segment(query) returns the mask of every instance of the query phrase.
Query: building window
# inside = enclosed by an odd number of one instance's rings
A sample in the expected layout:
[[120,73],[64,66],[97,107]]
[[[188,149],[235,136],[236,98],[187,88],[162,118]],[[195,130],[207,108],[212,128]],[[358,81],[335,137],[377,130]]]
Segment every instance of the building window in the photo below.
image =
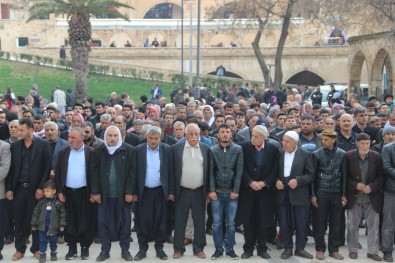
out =
[[29,42],[29,41],[28,37],[18,37],[17,40],[17,46],[20,47],[28,46]]

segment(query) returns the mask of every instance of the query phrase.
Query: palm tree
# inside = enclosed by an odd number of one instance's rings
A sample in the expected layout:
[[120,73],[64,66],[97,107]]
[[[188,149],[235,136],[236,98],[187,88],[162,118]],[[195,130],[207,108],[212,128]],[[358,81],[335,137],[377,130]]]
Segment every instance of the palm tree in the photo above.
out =
[[122,4],[115,0],[47,0],[35,4],[29,9],[30,15],[27,22],[54,14],[57,16],[62,14],[66,15],[69,26],[68,32],[69,38],[69,43],[71,47],[71,56],[72,66],[75,78],[75,94],[78,99],[81,99],[87,97],[87,84],[86,80],[89,70],[89,57],[91,36],[92,30],[90,20],[91,16],[100,17],[122,18],[129,21],[128,17],[122,14],[118,11],[118,7],[133,8],[126,4]]

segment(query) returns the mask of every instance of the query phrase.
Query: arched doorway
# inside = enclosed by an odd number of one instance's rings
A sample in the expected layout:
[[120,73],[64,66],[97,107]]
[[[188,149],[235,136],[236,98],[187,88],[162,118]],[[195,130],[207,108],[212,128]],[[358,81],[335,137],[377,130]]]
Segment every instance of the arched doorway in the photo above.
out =
[[372,67],[372,75],[370,83],[369,92],[375,95],[379,95],[383,94],[387,92],[391,93],[393,92],[391,89],[393,83],[392,74],[392,64],[388,52],[384,49],[380,49],[375,58]]
[[294,75],[286,81],[286,84],[293,84],[302,85],[315,86],[321,84],[322,84],[326,81],[318,75],[310,71],[306,70],[304,71],[302,71]]
[[361,93],[360,89],[362,81],[362,72],[363,74],[363,78],[365,82],[369,82],[368,70],[365,55],[360,51],[358,51],[355,55],[352,61],[350,71],[350,92],[362,95],[362,97],[368,96],[368,94]]
[[180,19],[181,17],[182,10],[180,6],[170,3],[160,3],[162,4],[158,4],[153,7],[144,15],[144,19]]

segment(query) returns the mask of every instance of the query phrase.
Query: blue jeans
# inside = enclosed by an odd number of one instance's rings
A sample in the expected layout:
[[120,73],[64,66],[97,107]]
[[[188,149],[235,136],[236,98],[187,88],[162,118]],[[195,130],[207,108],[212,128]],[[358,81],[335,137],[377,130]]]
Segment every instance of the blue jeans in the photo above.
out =
[[49,241],[51,252],[56,252],[57,248],[57,234],[49,235],[48,235],[46,231],[39,231],[39,250],[41,254],[46,253],[48,243]]
[[230,199],[230,193],[221,193],[217,192],[217,199],[211,202],[212,207],[213,221],[213,236],[215,248],[220,251],[224,251],[223,247],[224,243],[222,229],[223,215],[224,209],[226,214],[226,236],[225,251],[227,252],[233,249],[235,242],[235,219],[238,203],[238,199]]

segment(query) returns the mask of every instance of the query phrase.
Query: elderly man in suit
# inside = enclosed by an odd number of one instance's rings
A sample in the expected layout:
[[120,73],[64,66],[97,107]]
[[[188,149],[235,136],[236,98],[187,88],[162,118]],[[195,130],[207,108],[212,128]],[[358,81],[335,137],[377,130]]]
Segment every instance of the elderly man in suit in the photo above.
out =
[[54,180],[55,176],[55,172],[58,155],[59,151],[63,148],[67,146],[68,146],[68,141],[59,138],[59,131],[58,126],[55,122],[49,121],[44,124],[45,135],[45,139],[50,142],[51,150],[51,166],[50,179]]
[[84,145],[84,130],[78,126],[70,130],[68,137],[69,146],[65,147],[59,152],[56,170],[55,169],[57,191],[59,200],[65,203],[67,226],[65,230],[65,240],[68,244],[69,250],[65,257],[66,260],[71,260],[77,256],[77,243],[80,243],[81,249],[81,259],[85,260],[89,258],[89,248],[93,241],[92,213],[93,207],[91,201],[93,201],[90,196],[90,182],[89,178],[90,170],[90,160],[93,149],[88,146]]
[[358,248],[359,224],[364,210],[368,231],[368,239],[367,243],[368,251],[367,257],[379,262],[383,259],[378,255],[379,247],[379,215],[383,207],[382,192],[383,179],[381,161],[381,155],[372,150],[369,150],[371,142],[369,134],[363,133],[359,133],[356,139],[357,149],[346,153],[347,168],[348,172],[346,197],[348,201],[347,206],[347,240],[350,259],[358,259]]
[[313,256],[304,250],[307,241],[309,218],[310,199],[309,188],[314,179],[314,166],[311,153],[298,147],[299,135],[294,131],[288,131],[284,134],[282,142],[283,148],[280,149],[279,176],[276,183],[276,199],[278,207],[278,219],[281,233],[281,237],[284,244],[285,251],[281,254],[281,259],[286,259],[292,256],[293,243],[292,236],[295,230],[296,238],[295,247],[296,245],[295,255],[312,260]]
[[[15,244],[16,252],[11,259],[15,261],[23,258],[26,250],[25,237],[25,222],[30,222],[33,210],[37,201],[43,197],[42,185],[48,179],[50,170],[50,160],[51,156],[49,143],[39,138],[33,136],[33,122],[29,119],[24,118],[19,120],[19,124],[18,129],[20,140],[15,142],[11,146],[11,165],[6,182],[6,195],[8,200],[13,200],[15,229]],[[33,241],[30,249],[37,259],[39,257],[38,231],[32,232]]]
[[137,194],[134,199],[136,202],[136,229],[139,246],[139,252],[135,255],[134,260],[139,261],[146,257],[146,252],[148,249],[148,242],[155,241],[156,256],[163,260],[167,260],[167,255],[163,250],[164,242],[166,242],[166,232],[167,200],[175,201],[174,190],[172,150],[170,146],[161,142],[161,128],[155,126],[151,126],[147,129],[146,136],[147,142],[136,147],[136,153],[139,159],[137,166]]
[[240,258],[245,259],[250,258],[253,254],[254,249],[257,244],[257,255],[267,260],[271,257],[267,252],[267,244],[266,246],[268,228],[275,226],[274,213],[275,215],[274,192],[274,187],[278,172],[278,165],[279,155],[278,146],[268,140],[268,132],[266,127],[262,125],[257,125],[252,129],[251,140],[241,144],[243,150],[244,160],[244,169],[241,183],[239,201],[236,218],[236,222],[244,225],[244,236],[245,242],[243,248],[244,252]]
[[182,257],[185,251],[184,239],[186,226],[190,209],[192,214],[194,230],[193,249],[194,255],[199,258],[205,258],[206,256],[203,250],[206,244],[205,229],[205,202],[208,191],[208,170],[209,146],[199,142],[200,130],[197,124],[191,123],[186,126],[186,142],[181,142],[173,145],[175,176],[176,202],[175,205],[175,222],[174,251],[173,258],[177,259]]
[[[11,163],[11,158],[10,145],[4,141],[0,140],[0,226],[4,226],[5,221],[4,223],[5,217],[4,219],[5,211],[5,181],[8,174]],[[2,260],[3,256],[1,252],[4,246],[4,228],[0,227],[0,260]]]

